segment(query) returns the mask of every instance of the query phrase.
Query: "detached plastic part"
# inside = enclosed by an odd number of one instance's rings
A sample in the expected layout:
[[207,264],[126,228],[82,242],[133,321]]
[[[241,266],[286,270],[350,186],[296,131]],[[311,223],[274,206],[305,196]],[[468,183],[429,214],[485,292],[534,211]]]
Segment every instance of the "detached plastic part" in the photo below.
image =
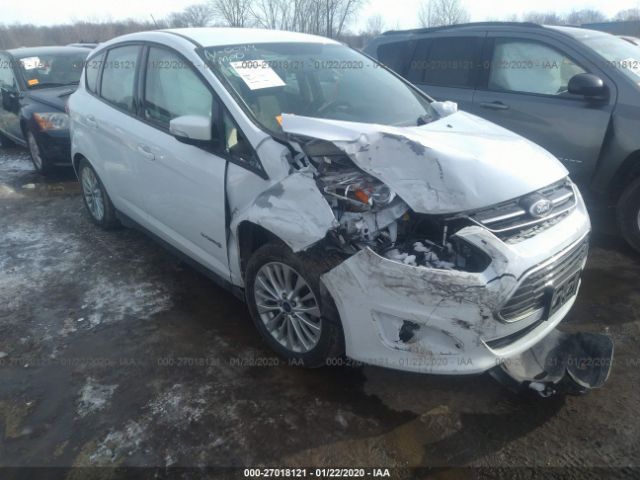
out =
[[505,359],[502,364],[490,370],[490,374],[499,382],[511,390],[520,393],[532,391],[543,397],[549,397],[558,394],[582,395],[587,393],[592,389],[602,387],[608,378],[612,365],[614,346],[610,337],[602,334],[584,333],[570,334],[554,330],[532,348],[519,355]]

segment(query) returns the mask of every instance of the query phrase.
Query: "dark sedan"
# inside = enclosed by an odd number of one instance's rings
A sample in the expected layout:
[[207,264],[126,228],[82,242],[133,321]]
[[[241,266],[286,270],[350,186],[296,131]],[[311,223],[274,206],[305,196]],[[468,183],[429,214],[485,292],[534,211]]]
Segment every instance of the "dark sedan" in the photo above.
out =
[[46,174],[57,166],[70,164],[69,118],[65,111],[65,105],[68,98],[77,87],[85,60],[89,52],[87,48],[71,47],[34,47],[0,51],[0,142],[2,146],[22,145],[29,149],[34,166],[41,173]]

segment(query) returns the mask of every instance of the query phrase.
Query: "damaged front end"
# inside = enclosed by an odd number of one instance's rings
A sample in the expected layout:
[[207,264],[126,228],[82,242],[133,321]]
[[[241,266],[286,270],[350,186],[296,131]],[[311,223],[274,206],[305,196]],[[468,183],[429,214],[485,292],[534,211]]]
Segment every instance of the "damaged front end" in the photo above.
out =
[[519,355],[506,359],[498,366],[490,370],[490,374],[498,381],[515,392],[534,392],[544,398],[560,393],[579,395],[604,385],[609,375],[613,359],[614,346],[610,337],[602,334],[582,333],[570,334],[554,330],[535,346]]
[[568,337],[555,329],[575,302],[587,253],[590,224],[582,198],[562,167],[552,156],[518,136],[466,114],[457,113],[417,129],[355,124],[283,115],[282,126],[294,151],[290,159],[293,174],[313,181],[335,217],[321,245],[345,259],[321,278],[336,304],[342,321],[347,356],[366,363],[410,371],[441,374],[469,374],[490,371],[497,378],[545,395],[556,393],[580,393],[605,383],[611,363],[583,361],[586,356],[610,359],[613,348],[607,338],[585,335]]

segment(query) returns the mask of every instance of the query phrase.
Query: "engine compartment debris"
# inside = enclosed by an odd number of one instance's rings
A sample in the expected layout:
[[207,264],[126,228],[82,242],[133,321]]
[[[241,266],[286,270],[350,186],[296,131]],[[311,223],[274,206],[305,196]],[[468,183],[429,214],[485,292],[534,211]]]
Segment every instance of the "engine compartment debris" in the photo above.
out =
[[447,247],[439,247],[429,240],[425,238],[424,242],[418,241],[414,242],[407,251],[402,252],[397,248],[393,248],[385,252],[384,256],[389,259],[403,262],[408,265],[444,269],[448,270],[456,268],[456,263],[448,261],[442,260],[441,256],[448,258],[456,257],[457,256],[453,249],[452,245],[448,243]]

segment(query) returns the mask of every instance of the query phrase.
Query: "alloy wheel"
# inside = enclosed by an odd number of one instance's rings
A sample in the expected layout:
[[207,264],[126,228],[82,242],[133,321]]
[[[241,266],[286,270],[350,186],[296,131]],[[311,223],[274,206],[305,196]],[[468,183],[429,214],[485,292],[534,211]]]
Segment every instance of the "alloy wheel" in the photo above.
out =
[[254,297],[258,313],[267,330],[273,338],[285,348],[296,353],[305,353],[311,351],[318,343],[321,335],[322,323],[319,305],[315,295],[306,281],[297,271],[282,262],[271,262],[262,266],[257,273],[254,288]]
[[34,135],[30,132],[28,132],[27,137],[29,149],[31,156],[36,167],[38,171],[43,171],[43,161],[41,153],[38,145]]
[[82,169],[81,177],[83,194],[88,208],[91,214],[97,221],[101,221],[104,216],[104,202],[101,187],[95,174],[91,168],[87,167]]

